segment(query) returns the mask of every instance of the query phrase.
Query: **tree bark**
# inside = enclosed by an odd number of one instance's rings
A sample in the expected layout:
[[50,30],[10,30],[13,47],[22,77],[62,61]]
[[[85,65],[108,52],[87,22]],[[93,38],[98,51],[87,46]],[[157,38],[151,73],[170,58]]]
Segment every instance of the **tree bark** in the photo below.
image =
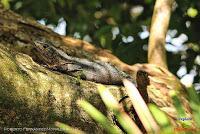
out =
[[[54,121],[59,121],[81,129],[89,133],[101,133],[103,129],[91,119],[75,102],[79,99],[85,99],[102,111],[105,114],[109,114],[108,113],[98,93],[97,89],[98,83],[86,81],[50,70],[40,65],[40,63],[35,54],[32,45],[32,40],[38,38],[43,37],[52,41],[56,47],[59,47],[69,54],[79,57],[91,58],[92,54],[66,44],[66,37],[64,42],[62,37],[53,32],[49,29],[39,24],[34,21],[20,16],[8,10],[0,9],[0,76],[0,126],[3,127],[43,127],[53,127]],[[113,94],[118,100],[124,96],[124,90],[119,86],[106,85],[108,86]]]

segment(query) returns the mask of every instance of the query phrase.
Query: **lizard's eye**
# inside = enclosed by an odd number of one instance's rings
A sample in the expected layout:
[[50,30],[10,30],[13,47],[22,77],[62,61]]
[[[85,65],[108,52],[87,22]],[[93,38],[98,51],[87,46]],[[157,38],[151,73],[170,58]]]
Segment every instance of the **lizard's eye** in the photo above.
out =
[[46,48],[49,46],[45,44],[44,45],[43,47]]

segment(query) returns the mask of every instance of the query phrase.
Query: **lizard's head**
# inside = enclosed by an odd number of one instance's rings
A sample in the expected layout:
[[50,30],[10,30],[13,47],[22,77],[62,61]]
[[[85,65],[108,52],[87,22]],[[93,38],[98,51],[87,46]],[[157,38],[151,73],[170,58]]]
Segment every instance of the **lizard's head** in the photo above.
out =
[[140,70],[138,71],[137,72],[136,78],[137,86],[141,88],[146,88],[150,83],[149,76],[148,78],[148,73],[144,71]]
[[58,59],[55,59],[55,51],[53,47],[54,46],[50,46],[52,45],[47,43],[49,42],[44,42],[39,40],[35,40],[33,44],[36,50],[36,55],[42,60],[43,60],[44,63],[49,64],[56,63],[54,62]]
[[51,42],[49,41],[47,41],[43,42],[45,41],[36,40],[35,42],[34,40],[34,45],[36,50],[37,50],[44,55],[52,56],[50,55],[55,52],[54,48]]
[[46,50],[49,46],[47,43],[40,41],[36,40],[35,42],[34,40],[34,45],[36,49],[42,51]]

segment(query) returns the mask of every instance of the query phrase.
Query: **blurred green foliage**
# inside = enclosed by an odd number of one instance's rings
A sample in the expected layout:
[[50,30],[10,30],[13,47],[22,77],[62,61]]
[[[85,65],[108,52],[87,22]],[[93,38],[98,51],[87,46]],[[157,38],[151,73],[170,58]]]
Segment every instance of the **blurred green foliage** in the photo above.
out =
[[[74,0],[1,0],[7,8],[10,8],[16,12],[24,15],[31,16],[38,20],[42,19],[42,18],[46,20],[46,24],[52,24],[57,25],[59,19],[62,18],[67,22],[66,33],[67,35],[74,36],[77,32],[82,40],[86,35],[91,38],[91,42],[97,46],[109,49],[122,60],[128,64],[141,63],[147,62],[147,54],[148,34],[155,0],[89,0],[80,0],[82,1]],[[200,1],[194,0],[177,0],[173,5],[173,10],[169,29],[175,31],[174,33],[168,34],[167,47],[168,65],[170,70],[175,74],[181,66],[186,66],[187,69],[186,74],[193,70],[197,73],[194,78],[195,83],[199,83],[200,71],[200,37],[199,39],[200,31],[200,17],[199,13],[200,9]],[[186,40],[182,39],[182,34],[186,34]]]
[[[199,133],[200,119],[200,109],[199,104],[200,98],[195,91],[193,87],[192,87],[188,89],[186,93],[189,101],[189,105],[191,109],[191,113],[192,113],[191,117],[188,117],[185,112],[183,108],[184,107],[179,98],[180,96],[173,90],[171,90],[170,94],[173,100],[173,103],[176,109],[178,115],[177,119],[173,120],[181,125],[179,126],[174,126],[171,124],[169,119],[166,113],[159,109],[159,107],[154,104],[150,103],[148,104],[148,108],[151,112],[151,116],[153,116],[158,125],[159,129],[155,129],[153,126],[149,132],[147,133],[152,133],[171,134],[175,133],[188,134],[195,133],[195,134]],[[78,100],[77,103],[80,107],[98,123],[102,126],[107,133],[113,133],[118,134],[123,133],[120,131],[123,131],[128,134],[138,133],[142,133],[142,128],[138,126],[137,127],[133,125],[132,124],[137,124],[137,122],[134,117],[130,120],[126,118],[122,115],[128,114],[122,110],[120,110],[121,105],[120,105],[111,93],[108,88],[106,88],[102,86],[100,86],[98,90],[101,97],[108,110],[112,112],[117,118],[122,117],[123,120],[117,120],[119,121],[119,125],[114,124],[105,116],[92,105],[88,102],[84,100]],[[76,130],[73,128],[65,124],[56,122],[56,126],[67,133],[85,133],[80,130]],[[144,106],[140,104],[138,101],[138,105],[135,105],[132,103],[135,110],[138,107],[142,107]],[[139,115],[145,112],[145,108],[141,109],[139,113],[137,113],[140,118],[140,116]],[[145,124],[143,122],[143,126],[151,126],[153,122],[149,122]],[[139,128],[139,131],[134,131]],[[135,98],[134,100],[140,101]],[[134,115],[132,115],[131,116],[129,112],[129,117]],[[129,97],[131,94],[128,93]],[[128,88],[126,85],[124,87]],[[133,90],[134,94],[135,90]],[[131,125],[130,127],[129,128],[130,123]],[[193,122],[194,124],[191,123]]]

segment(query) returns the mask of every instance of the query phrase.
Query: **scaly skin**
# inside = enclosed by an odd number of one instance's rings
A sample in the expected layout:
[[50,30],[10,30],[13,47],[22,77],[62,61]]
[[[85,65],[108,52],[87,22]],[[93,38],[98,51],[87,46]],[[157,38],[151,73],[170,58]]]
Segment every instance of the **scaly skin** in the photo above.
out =
[[121,71],[114,66],[110,64],[95,60],[96,61],[90,61],[87,59],[83,59],[70,56],[61,50],[55,48],[51,42],[45,41],[37,41],[39,40],[33,42],[36,50],[36,53],[48,68],[55,70],[59,72],[65,73],[75,77],[79,77],[79,78],[99,83],[106,84],[122,84],[122,79],[126,78],[132,81],[133,81],[130,76],[122,71]]

